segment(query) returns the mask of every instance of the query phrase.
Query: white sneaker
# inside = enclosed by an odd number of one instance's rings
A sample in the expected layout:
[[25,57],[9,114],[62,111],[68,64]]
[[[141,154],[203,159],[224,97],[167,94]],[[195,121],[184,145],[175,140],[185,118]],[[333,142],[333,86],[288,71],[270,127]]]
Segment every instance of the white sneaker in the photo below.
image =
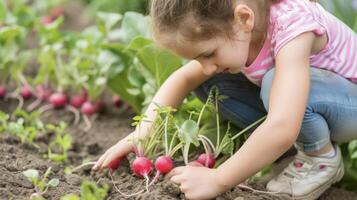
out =
[[326,190],[333,184],[341,180],[343,176],[344,172],[343,162],[341,152],[338,146],[335,144],[335,149],[336,153],[334,157],[330,158],[318,157],[312,157],[307,155],[300,151],[298,153],[294,158],[293,162],[292,162],[278,175],[267,183],[267,190],[273,192],[279,193],[286,199],[307,200],[311,200],[316,199]]

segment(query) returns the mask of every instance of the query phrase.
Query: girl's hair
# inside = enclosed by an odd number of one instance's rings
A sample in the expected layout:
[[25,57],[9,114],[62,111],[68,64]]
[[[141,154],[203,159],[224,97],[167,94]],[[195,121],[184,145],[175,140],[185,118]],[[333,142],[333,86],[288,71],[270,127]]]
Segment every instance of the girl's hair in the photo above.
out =
[[[218,35],[225,35],[229,36],[233,31],[232,28],[232,24],[234,17],[234,8],[235,0],[151,0],[150,8],[151,24],[154,39],[158,40],[157,36],[162,36],[161,33],[180,33],[186,40],[191,41],[203,40],[210,39]],[[267,5],[267,0],[254,0],[261,6]],[[269,0],[273,3],[277,3],[282,0]],[[259,9],[270,9],[267,6]]]

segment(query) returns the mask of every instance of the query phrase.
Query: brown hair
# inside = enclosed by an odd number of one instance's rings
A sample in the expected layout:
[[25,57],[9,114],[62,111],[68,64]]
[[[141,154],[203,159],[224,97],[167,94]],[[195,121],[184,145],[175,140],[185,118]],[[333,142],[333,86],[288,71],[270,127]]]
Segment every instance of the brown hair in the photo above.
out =
[[[191,41],[210,39],[220,34],[228,35],[232,33],[232,24],[234,17],[234,0],[151,0],[150,8],[151,24],[153,34],[155,39],[163,33],[180,33],[186,40]],[[259,3],[265,5],[268,0],[259,0]],[[277,3],[282,0],[270,0],[271,3]]]

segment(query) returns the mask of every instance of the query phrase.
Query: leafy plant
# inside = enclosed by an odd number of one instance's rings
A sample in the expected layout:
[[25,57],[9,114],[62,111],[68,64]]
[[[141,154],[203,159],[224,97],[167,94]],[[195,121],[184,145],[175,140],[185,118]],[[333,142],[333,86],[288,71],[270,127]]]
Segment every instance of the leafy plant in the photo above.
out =
[[357,1],[355,0],[346,0],[342,1],[334,0],[322,0],[321,2],[326,8],[350,27],[356,32],[357,32]]
[[148,18],[138,13],[130,12],[126,12],[121,25],[120,36],[121,43],[114,43],[106,44],[105,47],[112,51],[115,55],[119,57],[122,62],[122,68],[113,68],[114,73],[109,77],[108,86],[116,93],[132,106],[137,113],[141,113],[148,105],[156,92],[169,75],[182,65],[182,61],[179,57],[175,56],[168,52],[155,46],[151,40],[148,25]]
[[14,122],[9,122],[7,128],[7,130],[9,133],[19,137],[20,138],[22,143],[27,142],[32,144],[36,137],[37,136],[38,130],[36,127],[31,126],[27,126],[25,125],[25,121],[23,118],[19,118]]
[[[50,142],[48,149],[48,153],[47,155],[49,159],[55,161],[59,162],[63,162],[67,161],[67,153],[70,148],[71,148],[72,138],[69,133],[66,132],[67,124],[63,122],[59,122],[61,123],[57,126],[52,124],[47,124],[46,127],[49,130],[54,132],[56,136],[55,135],[55,139]],[[53,149],[54,149],[58,150],[56,152],[58,153],[52,153]]]
[[0,112],[0,133],[1,133],[7,130],[8,125],[8,121],[10,117],[9,115],[1,111]]
[[60,179],[54,178],[48,181],[48,176],[50,175],[51,171],[51,167],[49,167],[46,171],[42,177],[40,177],[39,172],[38,170],[33,169],[29,169],[23,172],[23,176],[24,174],[30,182],[34,185],[35,189],[36,192],[31,195],[30,198],[30,199],[34,200],[38,200],[45,199],[41,196],[44,195],[46,193],[49,187],[57,187],[59,184],[59,180]]
[[104,187],[99,187],[93,182],[87,181],[83,181],[81,185],[81,187],[80,196],[73,194],[69,194],[62,197],[61,200],[104,200],[107,194],[108,190],[109,189],[107,185],[102,186]]

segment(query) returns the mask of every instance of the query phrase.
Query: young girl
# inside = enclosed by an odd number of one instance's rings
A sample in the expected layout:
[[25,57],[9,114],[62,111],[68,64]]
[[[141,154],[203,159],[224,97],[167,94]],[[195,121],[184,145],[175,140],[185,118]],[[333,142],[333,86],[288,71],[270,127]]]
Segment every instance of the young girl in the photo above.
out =
[[[293,145],[299,150],[293,161],[277,176],[267,184],[267,189],[295,199],[315,199],[334,183],[340,180],[344,173],[340,148],[332,142],[346,142],[357,138],[357,37],[354,32],[332,15],[325,11],[318,3],[307,0],[153,0],[151,4],[151,12],[153,35],[158,44],[191,61],[171,75],[158,91],[153,100],[163,105],[178,106],[188,93],[194,90],[199,97],[204,100],[213,85],[217,86],[221,94],[230,97],[219,104],[223,116],[242,128],[252,123],[267,113],[267,118],[251,135],[242,147],[230,158],[216,169],[193,166],[176,167],[168,176],[173,182],[177,183],[187,199],[209,199],[221,194],[240,183],[274,161]],[[151,124],[147,122],[142,122],[140,132],[136,130],[104,153],[94,166],[95,170],[105,168],[113,160],[124,156],[131,151],[132,146],[128,139],[132,137],[143,137]],[[151,103],[145,114],[151,119],[155,118],[155,104]]]

